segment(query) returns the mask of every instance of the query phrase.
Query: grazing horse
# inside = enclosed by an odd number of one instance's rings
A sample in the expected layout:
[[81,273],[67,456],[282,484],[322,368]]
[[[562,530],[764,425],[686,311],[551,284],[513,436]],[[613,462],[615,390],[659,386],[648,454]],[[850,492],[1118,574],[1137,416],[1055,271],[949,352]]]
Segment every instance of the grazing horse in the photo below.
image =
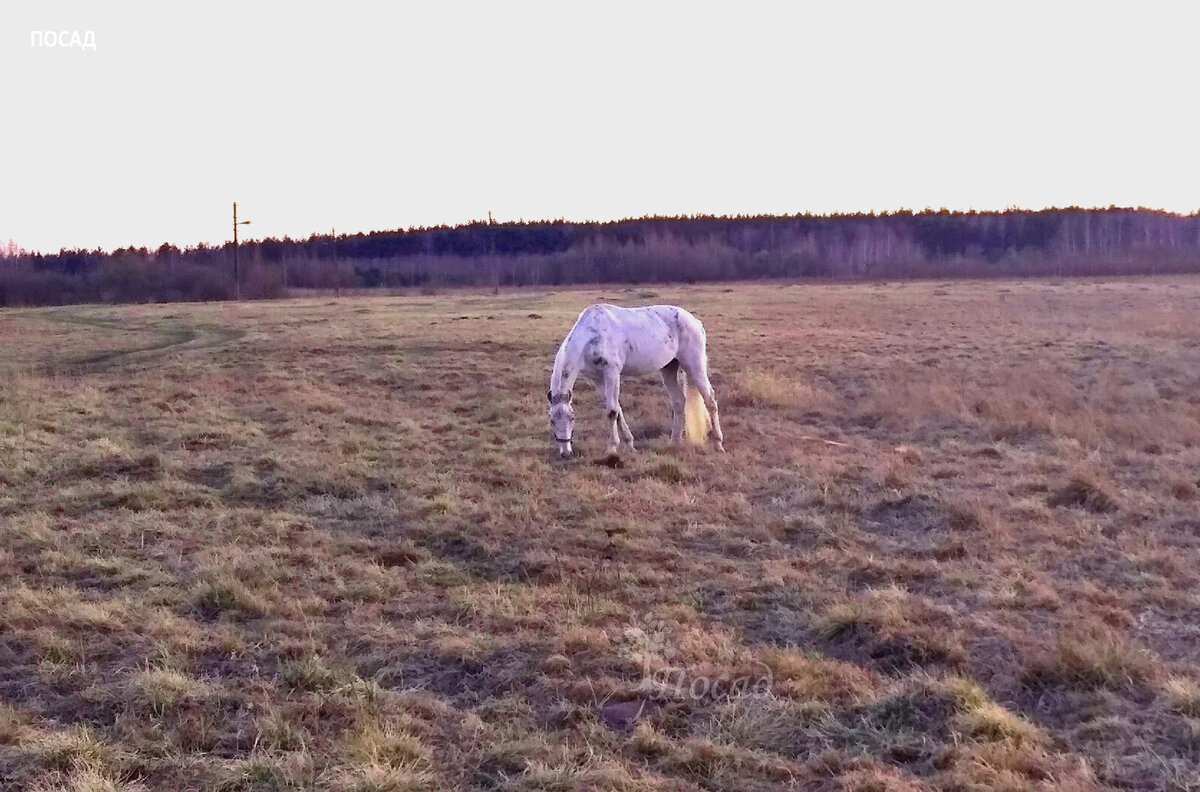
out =
[[[582,375],[594,382],[601,394],[612,434],[606,454],[616,454],[623,436],[631,451],[636,449],[619,402],[621,375],[660,372],[668,395],[672,417],[672,443],[679,443],[683,437],[685,412],[689,441],[702,444],[710,428],[715,448],[724,452],[717,402],[708,375],[705,329],[697,318],[682,308],[664,305],[632,308],[597,303],[585,309],[557,351],[547,393],[550,423],[561,457],[570,456],[574,419],[572,389],[577,378]],[[686,376],[686,387],[681,386],[678,375],[681,369]]]

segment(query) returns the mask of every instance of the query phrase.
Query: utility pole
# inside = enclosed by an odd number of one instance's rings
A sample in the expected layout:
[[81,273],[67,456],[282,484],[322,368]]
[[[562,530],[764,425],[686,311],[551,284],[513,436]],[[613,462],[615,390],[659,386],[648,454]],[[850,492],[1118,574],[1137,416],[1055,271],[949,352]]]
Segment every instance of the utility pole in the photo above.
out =
[[488,221],[489,263],[492,271],[493,281],[493,294],[499,294],[500,275],[499,266],[495,256],[495,241],[492,212],[489,209],[488,216]]
[[235,300],[240,301],[240,277],[238,253],[238,225],[251,223],[247,220],[239,222],[237,219],[237,205],[235,201],[233,204],[233,236],[234,258],[234,272]]
[[335,296],[340,298],[341,295],[342,277],[340,262],[337,255],[336,238],[336,232],[335,228],[331,227],[331,245],[333,257],[333,266],[335,281]]

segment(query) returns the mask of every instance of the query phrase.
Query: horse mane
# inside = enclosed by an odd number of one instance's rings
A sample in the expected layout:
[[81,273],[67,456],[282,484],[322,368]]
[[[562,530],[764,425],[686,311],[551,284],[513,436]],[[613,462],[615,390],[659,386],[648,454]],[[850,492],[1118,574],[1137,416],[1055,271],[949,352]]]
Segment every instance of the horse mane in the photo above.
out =
[[574,332],[575,328],[573,327],[561,344],[556,354],[550,378],[550,385],[551,401],[569,391],[573,382],[568,385],[563,381],[570,376],[567,370],[568,346]]

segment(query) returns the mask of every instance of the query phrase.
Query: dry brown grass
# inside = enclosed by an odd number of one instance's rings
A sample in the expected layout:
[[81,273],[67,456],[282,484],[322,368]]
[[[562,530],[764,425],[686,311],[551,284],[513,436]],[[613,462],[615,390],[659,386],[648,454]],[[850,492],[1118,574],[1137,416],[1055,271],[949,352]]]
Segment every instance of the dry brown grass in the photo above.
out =
[[1172,707],[1188,715],[1195,717],[1200,716],[1200,684],[1193,677],[1177,676],[1171,676],[1164,684],[1164,690],[1168,697]]
[[[0,311],[0,778],[0,790],[532,789],[1186,789],[1198,786],[1200,522],[1194,513],[1200,477],[1200,279],[657,287],[652,298],[624,289],[298,300],[269,303]],[[542,410],[553,348],[583,305],[598,300],[683,303],[705,320],[729,454],[668,448],[665,401],[656,381],[627,380],[622,401],[642,451],[613,467],[594,464],[603,445],[599,402],[580,391],[579,459],[555,460]],[[643,673],[676,670],[703,688],[644,683]],[[730,688],[736,679],[769,679],[766,688]]]
[[1041,655],[1030,664],[1029,679],[1033,684],[1058,683],[1086,687],[1116,687],[1147,682],[1154,677],[1160,666],[1155,657],[1121,632],[1103,623],[1095,623],[1084,627],[1072,626],[1067,634],[1060,636],[1052,649]]
[[739,377],[736,382],[736,391],[733,396],[734,403],[739,404],[743,402],[756,407],[771,407],[815,410],[830,406],[834,401],[827,392],[810,382],[803,382],[798,371],[784,374],[764,370],[751,369]]

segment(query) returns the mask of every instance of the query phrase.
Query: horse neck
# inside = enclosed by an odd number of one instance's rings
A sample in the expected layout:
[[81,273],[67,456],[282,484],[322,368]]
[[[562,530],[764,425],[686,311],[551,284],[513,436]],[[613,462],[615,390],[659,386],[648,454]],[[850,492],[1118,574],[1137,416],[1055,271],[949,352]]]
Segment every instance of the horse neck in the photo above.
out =
[[583,355],[579,345],[572,342],[574,335],[572,331],[562,343],[556,356],[550,382],[550,390],[555,393],[565,393],[571,390],[581,370],[578,359]]

